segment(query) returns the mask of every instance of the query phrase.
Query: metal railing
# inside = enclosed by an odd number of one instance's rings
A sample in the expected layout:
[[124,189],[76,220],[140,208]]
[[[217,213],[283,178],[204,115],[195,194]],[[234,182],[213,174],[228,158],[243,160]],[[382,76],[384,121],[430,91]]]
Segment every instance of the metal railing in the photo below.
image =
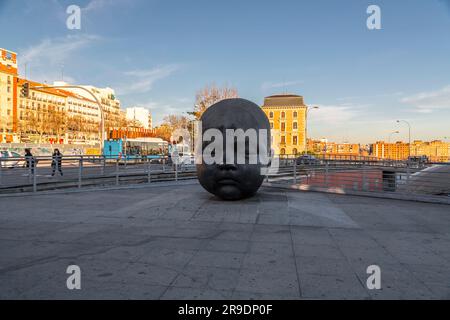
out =
[[176,165],[170,162],[167,156],[155,159],[149,158],[129,159],[125,158],[113,159],[103,156],[84,156],[73,155],[63,156],[59,162],[50,156],[46,156],[7,158],[0,158],[0,193],[47,190],[65,188],[79,188],[97,185],[115,185],[141,183],[187,179],[195,177],[195,169],[193,165],[180,164]]
[[322,158],[303,159],[303,158],[282,156],[279,160],[280,166],[278,172],[268,175],[266,181],[274,185],[281,185],[302,190],[312,190],[342,193],[374,193],[391,194],[414,197],[418,195],[437,197],[447,197],[450,201],[450,163],[430,163],[406,161],[397,161],[380,159],[354,158],[338,158],[334,159]]
[[[378,159],[368,157],[316,158],[306,159],[290,156],[280,156],[279,161],[279,168],[265,177],[268,184],[304,190],[312,190],[341,193],[352,193],[359,192],[368,193],[406,195],[410,196],[421,195],[450,198],[450,163],[418,163]],[[109,159],[103,156],[77,156],[63,156],[60,164],[50,156],[36,157],[32,159],[23,157],[13,158],[0,158],[0,193],[49,190],[64,188],[82,188],[92,186],[111,186],[128,184],[149,183],[160,181],[174,181],[196,178],[195,165],[174,165],[165,157],[154,159]]]

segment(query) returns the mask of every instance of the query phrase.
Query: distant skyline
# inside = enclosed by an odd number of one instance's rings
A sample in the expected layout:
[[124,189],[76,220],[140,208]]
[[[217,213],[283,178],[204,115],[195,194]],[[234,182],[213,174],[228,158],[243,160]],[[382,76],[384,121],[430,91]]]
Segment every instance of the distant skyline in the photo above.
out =
[[[193,108],[196,91],[209,84],[236,86],[240,96],[261,105],[265,96],[284,92],[302,95],[306,104],[320,106],[309,113],[308,134],[311,139],[326,138],[331,141],[365,143],[388,139],[390,132],[400,130],[391,140],[409,140],[406,124],[396,124],[397,119],[408,120],[412,126],[412,140],[442,140],[450,135],[450,0],[385,0],[247,1],[229,0],[225,1],[117,0],[42,0],[0,0],[0,47],[17,52],[20,74],[25,77],[25,64],[28,78],[49,83],[63,79],[68,82],[114,88],[123,108],[137,106],[149,108],[157,125],[167,114],[184,114]],[[381,6],[382,30],[366,29],[367,7],[372,4]],[[66,29],[66,8],[73,4],[81,6],[81,30]]]

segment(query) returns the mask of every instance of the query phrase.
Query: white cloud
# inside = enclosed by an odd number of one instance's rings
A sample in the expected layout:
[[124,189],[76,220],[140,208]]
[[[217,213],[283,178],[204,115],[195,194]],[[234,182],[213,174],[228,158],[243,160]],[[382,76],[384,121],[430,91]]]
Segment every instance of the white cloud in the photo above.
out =
[[346,122],[351,120],[358,116],[360,112],[359,108],[362,107],[348,104],[334,105],[324,105],[318,104],[319,109],[310,109],[308,112],[308,118],[314,117],[314,122],[322,125],[324,124],[326,125],[341,126],[346,124]]
[[[51,39],[51,38],[44,39],[36,45],[31,46],[26,49],[19,51],[20,61],[21,66],[20,70],[25,70],[24,66],[27,65],[28,75],[29,76],[31,70],[33,79],[39,81],[47,81],[50,83],[55,80],[60,78],[62,66],[70,64],[70,60],[73,58],[75,53],[100,39],[100,37],[93,35],[69,35],[65,37]],[[65,80],[70,81],[74,80],[72,77],[65,75]]]
[[94,35],[69,35],[65,37],[54,39],[44,39],[39,44],[32,46],[20,53],[21,61],[22,63],[45,64],[57,62],[60,63],[68,59],[76,51],[99,39],[99,37]]
[[123,85],[117,89],[118,93],[124,95],[128,94],[143,93],[150,91],[156,81],[169,77],[180,68],[176,65],[171,65],[159,66],[151,69],[143,70],[136,70],[125,72],[124,74],[126,77],[127,84]]
[[403,103],[411,105],[415,107],[415,111],[421,113],[430,113],[438,109],[450,109],[450,85],[448,85],[443,88],[438,90],[423,92],[417,94],[402,98],[400,101]]

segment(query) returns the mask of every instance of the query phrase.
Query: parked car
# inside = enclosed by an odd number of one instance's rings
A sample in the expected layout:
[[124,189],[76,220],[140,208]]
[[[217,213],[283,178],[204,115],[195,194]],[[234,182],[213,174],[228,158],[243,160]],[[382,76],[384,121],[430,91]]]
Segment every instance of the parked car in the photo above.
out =
[[1,167],[4,168],[9,168],[22,167],[25,165],[25,161],[20,159],[14,159],[16,158],[20,158],[22,157],[19,153],[11,151],[0,151]]
[[320,160],[311,155],[301,155],[300,157],[296,158],[296,161],[297,165],[316,165],[320,164]]

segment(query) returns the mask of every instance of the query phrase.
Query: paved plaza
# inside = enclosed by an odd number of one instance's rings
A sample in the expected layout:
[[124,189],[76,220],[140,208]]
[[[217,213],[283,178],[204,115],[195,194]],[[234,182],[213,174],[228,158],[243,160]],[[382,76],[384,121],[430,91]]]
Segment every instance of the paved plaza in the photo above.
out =
[[[427,299],[450,298],[450,206],[415,202],[285,190],[265,187],[254,198],[235,202],[224,202],[216,199],[202,189],[195,180],[116,190],[90,191],[0,197],[0,299],[11,299],[260,299]],[[81,270],[81,290],[68,290],[66,285],[68,265],[78,265]],[[368,290],[366,267],[376,264],[381,268],[381,290]]]

